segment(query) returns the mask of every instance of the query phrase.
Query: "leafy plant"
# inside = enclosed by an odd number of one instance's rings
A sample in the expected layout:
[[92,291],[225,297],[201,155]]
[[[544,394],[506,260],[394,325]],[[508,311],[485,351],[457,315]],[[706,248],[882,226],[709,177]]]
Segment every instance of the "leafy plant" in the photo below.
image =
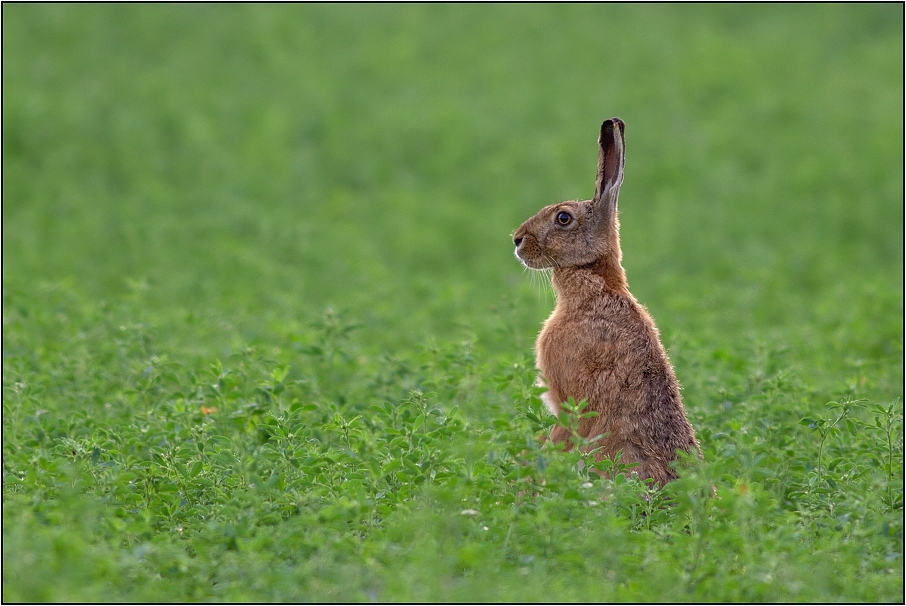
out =
[[[430,602],[752,602],[903,601],[903,525],[902,66],[902,10],[894,5],[643,6],[47,5],[3,4],[3,329],[2,386],[3,600],[10,602]],[[680,462],[680,478],[658,491],[618,459],[595,461],[594,445],[574,434],[583,403],[566,402],[562,419],[552,417],[541,402],[531,342],[554,303],[548,285],[520,272],[507,234],[545,203],[587,195],[596,126],[613,114],[627,121],[632,150],[620,215],[624,260],[633,291],[656,318],[682,386],[686,409],[704,456]],[[556,423],[572,429],[576,447],[566,453],[542,440]]]

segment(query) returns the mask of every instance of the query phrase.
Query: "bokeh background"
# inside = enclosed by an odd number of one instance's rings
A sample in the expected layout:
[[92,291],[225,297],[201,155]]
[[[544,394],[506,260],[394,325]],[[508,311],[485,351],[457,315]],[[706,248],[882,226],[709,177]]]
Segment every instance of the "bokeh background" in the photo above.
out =
[[[290,368],[288,378],[308,382],[304,396],[341,409],[402,398],[408,390],[431,383],[406,359],[467,343],[457,364],[432,370],[446,373],[470,432],[513,411],[507,393],[493,397],[481,384],[502,368],[531,362],[532,342],[554,302],[544,278],[523,269],[515,258],[510,234],[544,204],[592,195],[600,122],[618,115],[626,122],[626,175],[621,197],[622,248],[631,292],[653,313],[682,385],[689,415],[710,461],[725,459],[733,475],[795,457],[771,449],[780,428],[845,397],[903,406],[903,6],[899,4],[759,5],[3,5],[3,178],[4,524],[40,500],[42,480],[23,480],[41,451],[69,453],[61,439],[90,439],[104,428],[138,428],[131,418],[113,421],[105,402],[137,412],[171,398],[178,402],[183,379],[174,378],[170,397],[135,388],[161,360],[191,374],[253,347]],[[327,350],[318,338],[336,339],[347,365],[326,374],[311,359]],[[794,512],[789,487],[776,466],[774,476],[757,476]],[[41,574],[4,599],[61,598],[39,592]],[[4,565],[29,546],[26,534],[4,546]],[[135,599],[211,599],[209,594],[130,594]],[[33,495],[32,505],[7,506],[7,495]],[[374,594],[406,601],[423,593]],[[227,594],[225,599],[259,599],[268,594]],[[663,599],[665,595],[624,593],[630,599]],[[776,594],[737,594],[736,598],[762,599]]]
[[593,189],[595,134],[602,119],[620,115],[627,123],[627,176],[621,211],[629,285],[663,324],[695,332],[718,316],[735,330],[764,330],[817,312],[817,306],[855,288],[869,306],[871,289],[898,291],[902,274],[902,56],[893,51],[903,35],[897,6],[776,7],[778,6],[432,6],[118,7],[11,6],[4,9],[4,278],[9,285],[70,278],[91,297],[116,297],[136,282],[148,286],[149,306],[162,313],[216,309],[233,317],[242,331],[254,331],[262,316],[287,321],[334,304],[373,321],[374,337],[391,344],[471,326],[504,296],[518,302],[520,328],[536,325],[551,299],[540,301],[512,257],[510,234],[528,215],[554,200],[588,197]]

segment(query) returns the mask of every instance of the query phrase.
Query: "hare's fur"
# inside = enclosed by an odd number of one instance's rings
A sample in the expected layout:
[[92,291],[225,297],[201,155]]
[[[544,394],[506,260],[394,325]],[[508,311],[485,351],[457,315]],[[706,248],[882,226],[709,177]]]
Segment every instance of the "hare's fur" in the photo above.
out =
[[[553,414],[559,414],[561,404],[571,397],[577,402],[585,399],[597,416],[582,419],[577,432],[583,437],[602,436],[594,446],[600,448],[597,457],[613,457],[622,450],[621,462],[639,464],[632,470],[643,479],[651,478],[662,486],[677,476],[669,464],[676,459],[678,450],[699,454],[699,445],[684,412],[679,385],[659,337],[659,333],[648,311],[630,294],[621,262],[617,199],[623,176],[623,122],[616,117],[602,124],[595,196],[590,200],[565,202],[545,207],[526,222],[513,235],[517,256],[530,269],[552,268],[552,283],[557,296],[555,309],[540,332],[536,344],[537,367],[548,390],[543,399]],[[556,425],[549,437],[553,443],[566,442],[566,448],[572,448],[567,430]]]

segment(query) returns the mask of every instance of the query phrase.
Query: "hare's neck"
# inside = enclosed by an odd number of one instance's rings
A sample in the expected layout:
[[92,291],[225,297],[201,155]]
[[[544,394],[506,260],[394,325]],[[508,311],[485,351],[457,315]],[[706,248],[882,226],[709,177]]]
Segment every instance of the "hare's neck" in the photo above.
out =
[[622,295],[629,295],[625,274],[618,258],[606,257],[588,265],[573,267],[554,268],[552,275],[552,283],[557,295],[558,302],[565,303],[570,300],[578,302],[592,298],[599,297],[603,294]]

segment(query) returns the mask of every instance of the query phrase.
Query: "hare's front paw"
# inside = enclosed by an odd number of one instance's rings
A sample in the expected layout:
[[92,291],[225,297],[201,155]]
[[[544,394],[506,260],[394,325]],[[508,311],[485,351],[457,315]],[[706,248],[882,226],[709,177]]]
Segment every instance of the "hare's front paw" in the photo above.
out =
[[[546,391],[539,396],[546,407],[555,417],[559,415],[560,409],[560,403],[555,400],[550,391]],[[548,386],[546,381],[542,374],[538,374],[534,383],[536,387],[540,387],[547,388]]]
[[547,408],[555,417],[559,415],[560,409],[560,405],[558,401],[557,403],[549,391],[543,393],[540,397]]

